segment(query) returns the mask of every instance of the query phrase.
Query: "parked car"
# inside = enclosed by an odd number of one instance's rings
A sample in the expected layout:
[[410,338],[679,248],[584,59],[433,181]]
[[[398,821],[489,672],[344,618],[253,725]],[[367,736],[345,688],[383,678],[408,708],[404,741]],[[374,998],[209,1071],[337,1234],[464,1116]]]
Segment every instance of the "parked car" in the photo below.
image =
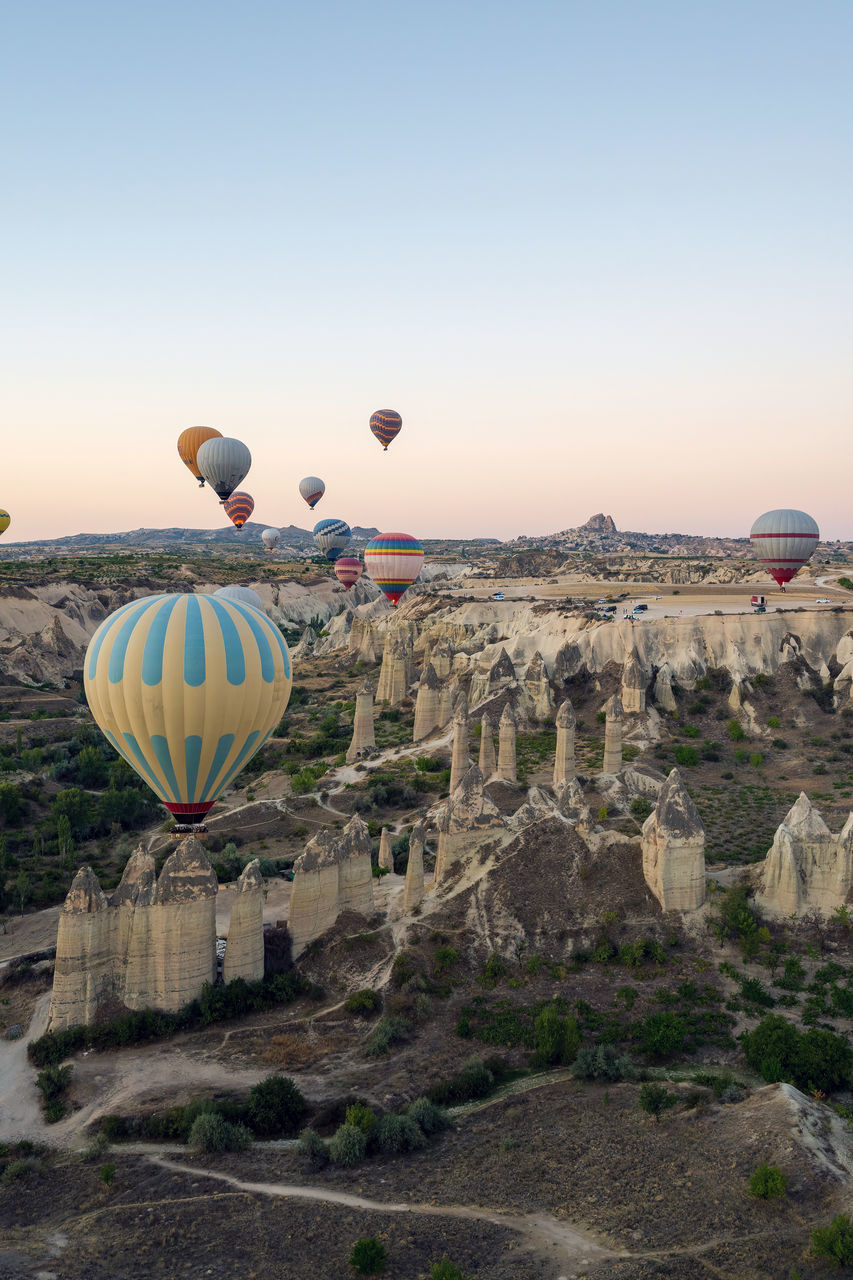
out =
[[648,610],[648,605],[644,603],[635,604],[633,612],[637,613],[641,613]]
[[816,600],[816,604],[830,604],[831,602],[829,598],[823,597]]
[[504,601],[505,597],[504,593],[500,591],[493,593],[491,598],[496,601]]

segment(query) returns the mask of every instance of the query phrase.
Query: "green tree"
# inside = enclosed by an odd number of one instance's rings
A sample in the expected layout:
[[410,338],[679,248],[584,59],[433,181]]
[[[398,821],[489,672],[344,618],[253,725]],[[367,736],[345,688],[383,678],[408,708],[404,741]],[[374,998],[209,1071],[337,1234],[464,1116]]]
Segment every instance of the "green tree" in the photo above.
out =
[[669,1057],[683,1048],[686,1034],[685,1024],[679,1016],[670,1010],[649,1014],[642,1024],[643,1050],[655,1059]]
[[787,1189],[787,1181],[785,1176],[778,1167],[762,1163],[756,1169],[750,1179],[749,1190],[751,1195],[758,1198],[771,1198],[784,1196]]
[[25,870],[21,868],[15,882],[15,891],[20,903],[20,910],[23,916],[26,903],[30,899],[32,891],[32,886],[30,878]]
[[560,1015],[552,1005],[542,1010],[534,1021],[535,1065],[543,1067],[559,1064],[568,1064],[574,1061],[580,1045],[580,1035],[577,1024],[573,1018]]
[[361,1275],[372,1275],[379,1274],[386,1269],[387,1261],[387,1252],[383,1244],[373,1236],[357,1240],[353,1246],[349,1259],[349,1264]]
[[654,1117],[656,1123],[658,1123],[661,1115],[665,1110],[675,1105],[678,1100],[678,1095],[669,1091],[662,1085],[651,1080],[641,1085],[638,1097],[638,1103],[641,1109]]
[[853,1222],[848,1215],[840,1214],[835,1217],[829,1227],[816,1229],[812,1233],[812,1252],[814,1256],[827,1259],[835,1267],[853,1265]]
[[302,1093],[290,1078],[275,1074],[252,1087],[249,1094],[248,1115],[253,1131],[261,1137],[295,1134],[307,1110],[307,1103]]

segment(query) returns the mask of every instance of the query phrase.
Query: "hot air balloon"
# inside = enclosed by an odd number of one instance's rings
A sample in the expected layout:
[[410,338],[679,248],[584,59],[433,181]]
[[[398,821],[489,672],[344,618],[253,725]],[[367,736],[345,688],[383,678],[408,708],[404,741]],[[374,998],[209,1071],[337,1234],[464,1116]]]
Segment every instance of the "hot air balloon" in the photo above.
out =
[[347,592],[362,577],[363,568],[362,562],[356,557],[347,556],[336,559],[334,570],[336,576]]
[[325,484],[321,478],[313,476],[309,476],[302,479],[299,483],[299,493],[312,510],[322,497],[325,491]]
[[391,532],[380,534],[368,543],[364,555],[365,569],[393,605],[397,603],[409,585],[417,579],[424,562],[423,546],[413,537],[404,533]]
[[267,550],[272,551],[277,547],[280,539],[280,533],[278,529],[266,528],[261,532],[261,538]]
[[11,517],[7,511],[0,509],[0,536],[7,530],[11,522]]
[[277,727],[289,699],[292,681],[288,649],[277,627],[258,610],[233,600],[193,594],[159,594],[132,601],[111,614],[94,633],[84,660],[84,688],[94,718],[112,746],[151,787],[180,825],[201,823],[221,792]]
[[805,512],[794,509],[778,509],[763,513],[754,523],[750,532],[750,541],[756,557],[784,591],[785,585],[813,555],[819,540],[819,528],[814,519]]
[[235,584],[230,584],[213,592],[214,597],[226,599],[245,604],[257,609],[263,611],[262,601],[257,592],[250,588]]
[[247,474],[251,465],[251,454],[247,446],[237,439],[225,437],[220,437],[206,440],[199,446],[196,458],[196,463],[200,474],[211,486],[223,502],[228,499]]
[[388,409],[374,412],[369,421],[370,430],[383,446],[385,451],[399,432],[402,426],[402,418],[396,411]]
[[221,438],[221,432],[215,429],[204,426],[196,426],[184,430],[178,438],[177,445],[178,452],[181,459],[199,481],[201,488],[206,483],[197,466],[197,454],[201,444],[210,439]]
[[345,521],[338,519],[326,519],[317,523],[314,528],[313,535],[320,550],[330,562],[334,562],[351,540],[351,531],[349,526]]
[[253,512],[254,506],[254,501],[250,494],[243,491],[235,491],[223,504],[226,514],[238,530],[242,528]]

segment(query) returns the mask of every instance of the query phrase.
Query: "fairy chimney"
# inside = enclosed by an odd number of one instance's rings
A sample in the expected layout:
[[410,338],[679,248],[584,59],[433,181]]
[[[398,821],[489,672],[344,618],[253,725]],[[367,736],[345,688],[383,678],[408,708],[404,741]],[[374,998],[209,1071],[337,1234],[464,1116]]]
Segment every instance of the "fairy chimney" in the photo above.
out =
[[605,729],[604,757],[602,772],[606,774],[617,774],[622,768],[622,735],[623,719],[621,702],[617,694],[614,694],[605,705],[606,718]]
[[488,713],[484,713],[481,719],[481,733],[479,763],[479,769],[486,782],[495,774],[497,766],[494,742],[494,730]]
[[697,810],[682,781],[677,769],[673,769],[661,787],[655,809],[645,822],[642,831],[643,875],[649,888],[664,910],[694,911],[705,902],[705,832]]
[[575,755],[575,730],[576,720],[571,701],[567,698],[561,705],[557,713],[555,721],[557,734],[553,785],[556,791],[576,776]]
[[347,764],[360,759],[375,750],[375,739],[373,709],[373,685],[369,678],[366,678],[357,693],[353,727],[353,736],[346,755]]
[[510,707],[508,703],[504,708],[499,724],[499,744],[497,768],[497,776],[504,781],[515,782],[517,778],[516,757],[516,723]]

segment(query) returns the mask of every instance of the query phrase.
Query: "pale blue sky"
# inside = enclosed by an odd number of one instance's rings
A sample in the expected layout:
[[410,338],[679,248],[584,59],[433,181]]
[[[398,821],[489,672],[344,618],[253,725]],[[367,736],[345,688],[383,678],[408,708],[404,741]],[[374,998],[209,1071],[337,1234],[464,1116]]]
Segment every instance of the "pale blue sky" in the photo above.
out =
[[[328,493],[316,514],[428,536],[551,532],[605,509],[622,528],[745,533],[758,512],[782,504],[808,508],[829,537],[853,537],[849,493],[853,462],[853,3],[593,3],[349,3],[6,4],[0,34],[3,257],[0,332],[8,374],[0,395],[6,461],[0,497],[15,521],[5,539],[161,524],[216,525],[222,514],[179,464],[173,443],[181,428],[201,421],[247,441],[256,461],[245,483],[266,523],[313,523],[295,488],[306,471],[324,476]],[[366,431],[371,410],[398,408],[405,428],[386,456]]]

